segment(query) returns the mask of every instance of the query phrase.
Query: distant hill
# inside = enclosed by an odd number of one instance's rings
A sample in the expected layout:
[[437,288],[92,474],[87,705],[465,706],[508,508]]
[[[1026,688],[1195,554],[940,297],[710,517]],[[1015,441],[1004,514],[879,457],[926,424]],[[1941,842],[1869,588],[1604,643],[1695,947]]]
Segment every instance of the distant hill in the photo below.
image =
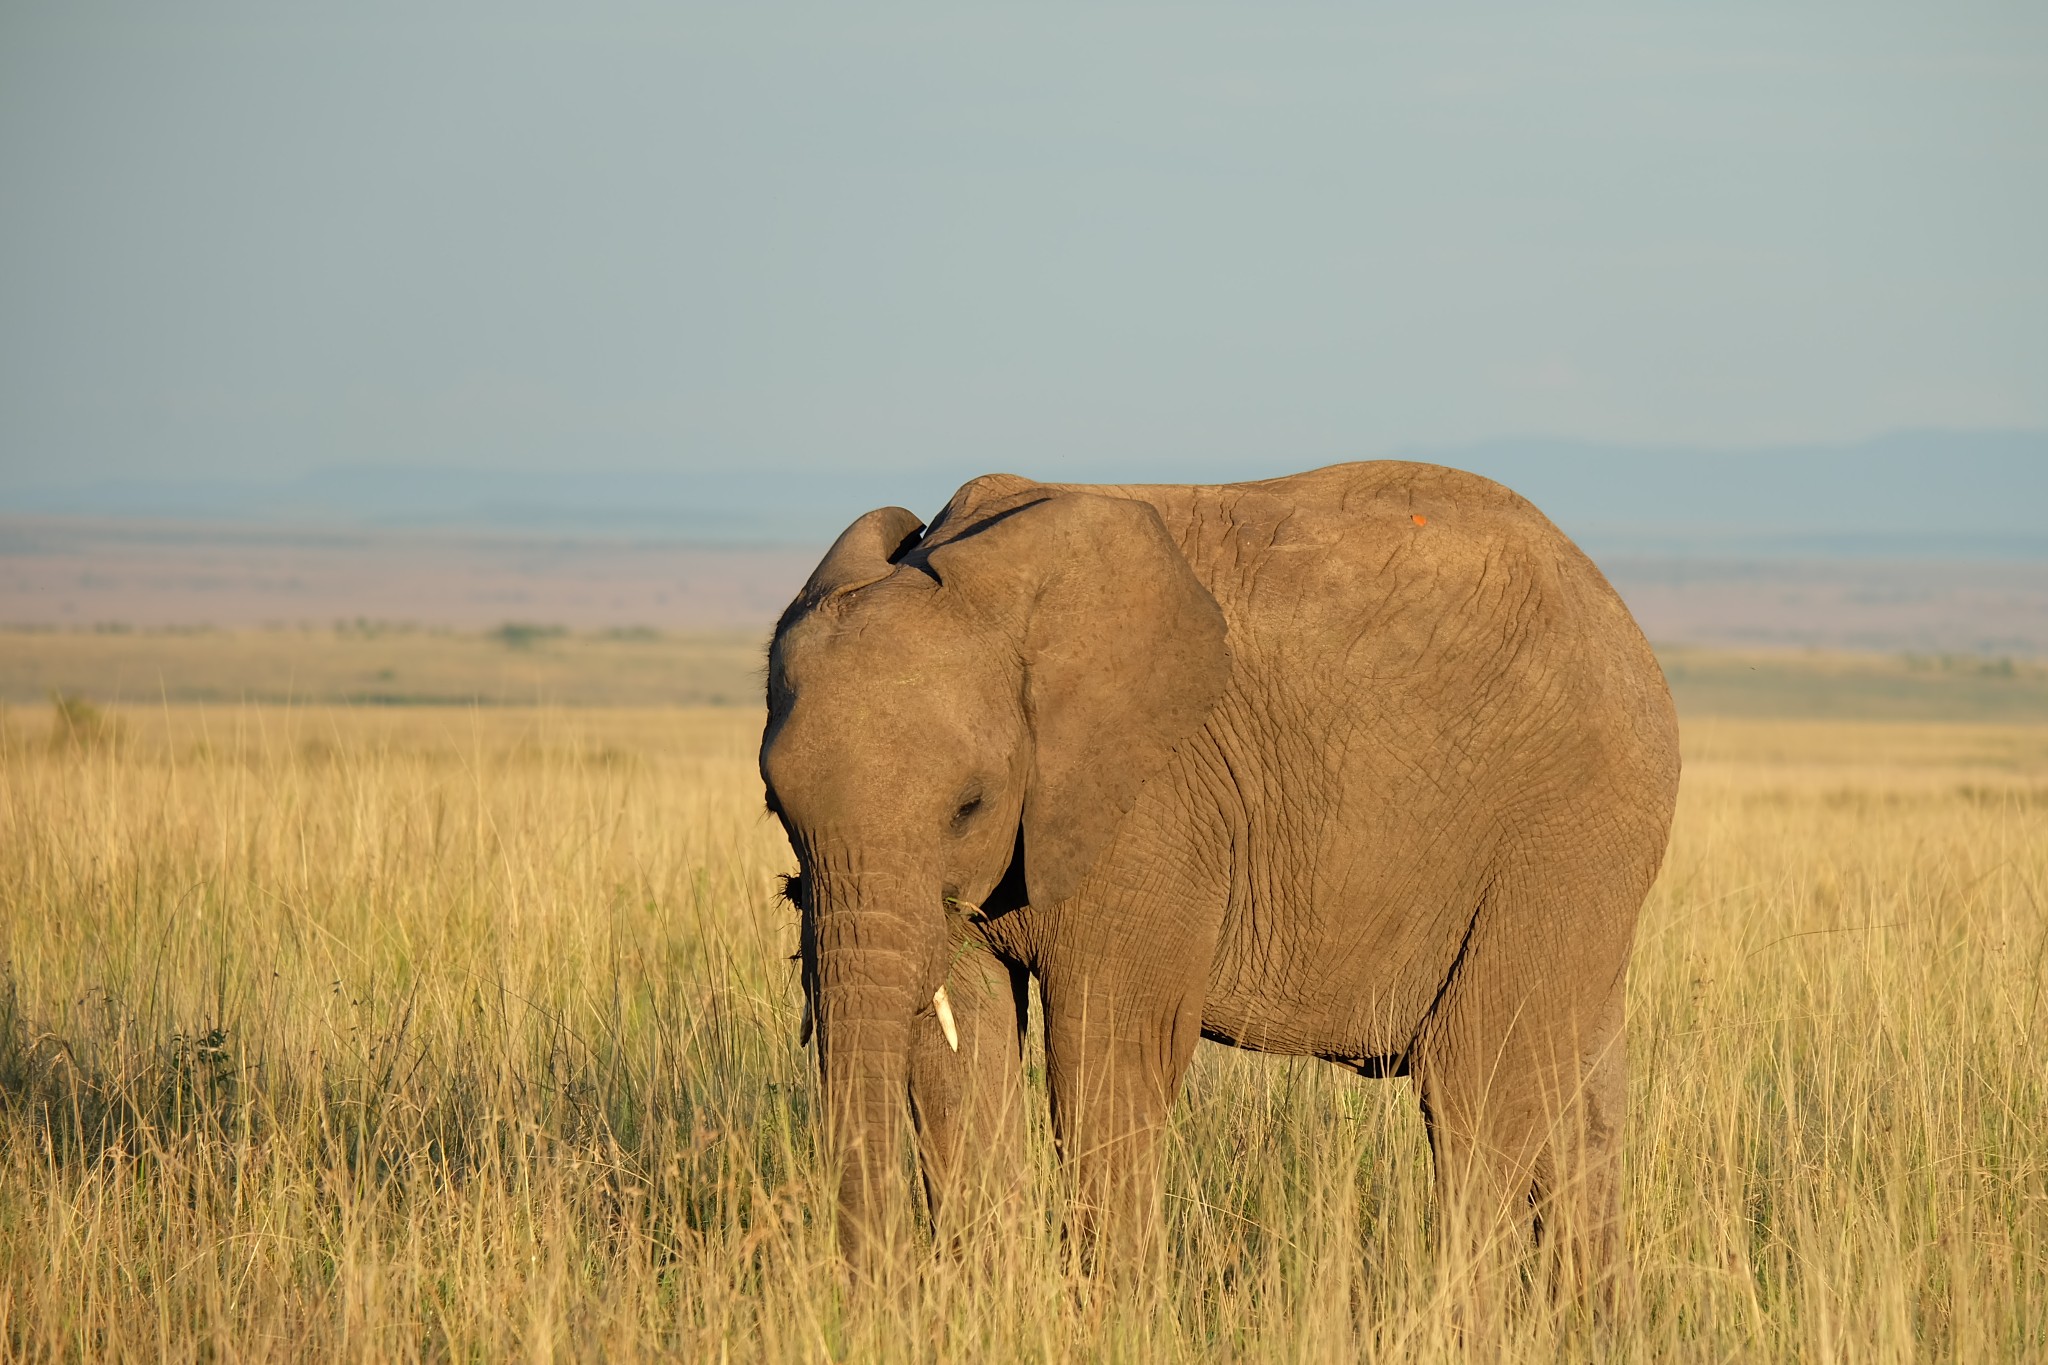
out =
[[[1474,469],[1519,489],[1596,554],[1721,558],[1899,558],[2048,560],[2048,432],[1900,432],[1852,445],[1738,451],[1632,448],[1533,438],[1387,453]],[[930,516],[961,481],[987,470],[969,454],[943,464],[870,471],[808,464],[689,472],[516,472],[353,464],[271,479],[150,478],[65,486],[16,474],[0,481],[0,511],[94,518],[141,518],[331,528],[429,528],[616,536],[714,544],[823,545],[860,511],[893,501]],[[1088,463],[1050,455],[1042,466],[1014,471],[1047,478],[1092,481],[1224,481],[1272,476],[1325,461],[1262,451],[1230,464],[1180,464],[1158,457]]]

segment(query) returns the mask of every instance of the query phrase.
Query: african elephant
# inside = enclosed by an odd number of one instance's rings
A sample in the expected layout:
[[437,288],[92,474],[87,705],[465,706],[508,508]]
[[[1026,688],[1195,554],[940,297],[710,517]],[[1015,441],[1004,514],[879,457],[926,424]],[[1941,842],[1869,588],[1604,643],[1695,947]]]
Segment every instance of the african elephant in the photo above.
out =
[[1427,1123],[1439,1206],[1482,1244],[1516,1228],[1570,1252],[1581,1276],[1623,1276],[1618,1189],[1625,1079],[1623,984],[1638,911],[1663,858],[1679,770],[1674,711],[1660,668],[1627,610],[1593,564],[1526,500],[1485,478],[1421,463],[1365,462],[1234,485],[1079,486],[991,474],[963,486],[928,529],[900,507],[866,513],[840,536],[774,630],[760,766],[768,802],[796,852],[807,1032],[815,1019],[828,1153],[839,1163],[841,1245],[862,1261],[908,1226],[901,1144],[907,1098],[935,1226],[964,1235],[1016,1168],[1027,976],[1040,983],[1054,1137],[1074,1194],[1069,1227],[1155,1226],[1155,1141],[1198,1038],[1414,1079]]

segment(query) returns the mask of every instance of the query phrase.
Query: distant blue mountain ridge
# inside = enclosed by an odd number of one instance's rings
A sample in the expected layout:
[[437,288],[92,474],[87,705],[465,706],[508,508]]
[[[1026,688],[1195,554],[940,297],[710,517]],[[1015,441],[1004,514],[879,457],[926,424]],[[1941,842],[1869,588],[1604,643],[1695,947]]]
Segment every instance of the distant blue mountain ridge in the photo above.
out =
[[[1593,552],[1607,556],[1734,558],[1899,558],[2048,560],[2048,431],[1970,432],[1904,431],[1849,445],[1746,450],[1635,448],[1553,439],[1506,439],[1389,453],[1482,472],[1524,493]],[[176,478],[123,479],[64,487],[0,481],[0,512],[98,518],[142,518],[316,528],[438,528],[720,543],[820,545],[869,507],[897,502],[930,517],[962,480],[989,470],[964,461],[872,471],[793,460],[784,466],[687,471],[482,471],[467,468],[350,464],[272,479]],[[1224,481],[1268,477],[1331,461],[1260,454],[1242,461],[1060,460],[1017,472],[1053,479],[1092,481]]]
[[1562,441],[1499,441],[1429,452],[1428,458],[1487,474],[1524,493],[1588,545],[1613,553],[1850,557],[2048,558],[2048,432],[1922,432],[1899,432],[1850,446],[1726,451],[1698,450],[1633,450]]

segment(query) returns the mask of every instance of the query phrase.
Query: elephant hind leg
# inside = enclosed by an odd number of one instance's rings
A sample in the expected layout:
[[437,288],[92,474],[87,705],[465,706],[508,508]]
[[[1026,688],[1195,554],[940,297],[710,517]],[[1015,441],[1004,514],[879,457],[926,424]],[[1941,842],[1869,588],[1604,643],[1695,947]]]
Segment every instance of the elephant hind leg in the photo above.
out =
[[1583,1037],[1578,1050],[1577,1085],[1564,1095],[1536,1170],[1532,1196],[1539,1240],[1560,1289],[1610,1309],[1631,1299],[1634,1287],[1622,1222],[1623,1140],[1626,1113],[1627,1053],[1621,989],[1617,986]]
[[1501,1291],[1530,1245],[1534,1229],[1533,1191],[1542,1147],[1539,1127],[1525,1111],[1526,1099],[1512,1087],[1472,1074],[1474,1064],[1447,1051],[1433,1055],[1425,1049],[1411,1063],[1432,1151],[1440,1257],[1462,1319],[1472,1323],[1489,1319],[1500,1307]]
[[1506,921],[1522,928],[1512,945],[1483,907],[1464,955],[1414,1045],[1411,1061],[1430,1137],[1444,1248],[1453,1275],[1487,1313],[1494,1311],[1516,1264],[1539,1241],[1560,1288],[1611,1300],[1627,1279],[1620,1215],[1620,1176],[1626,1080],[1621,988],[1627,938],[1574,960],[1545,946],[1525,915]]

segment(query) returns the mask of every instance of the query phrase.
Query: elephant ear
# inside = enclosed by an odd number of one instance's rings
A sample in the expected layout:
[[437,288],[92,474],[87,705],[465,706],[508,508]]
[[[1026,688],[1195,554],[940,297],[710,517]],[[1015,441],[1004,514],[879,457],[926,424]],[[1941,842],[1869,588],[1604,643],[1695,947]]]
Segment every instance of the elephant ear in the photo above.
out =
[[1015,629],[1020,648],[1024,707],[1030,742],[1030,775],[1021,814],[1029,902],[1049,906],[1069,897],[1099,857],[1145,783],[1164,767],[1176,747],[1199,728],[1229,683],[1231,667],[1223,615],[1150,504],[1112,496],[1042,490],[962,526],[924,557],[947,590],[968,594],[977,612],[991,613]]
[[831,597],[858,589],[889,575],[897,562],[914,546],[925,525],[913,513],[900,507],[884,507],[869,512],[856,519],[835,541],[783,616],[785,622]]

